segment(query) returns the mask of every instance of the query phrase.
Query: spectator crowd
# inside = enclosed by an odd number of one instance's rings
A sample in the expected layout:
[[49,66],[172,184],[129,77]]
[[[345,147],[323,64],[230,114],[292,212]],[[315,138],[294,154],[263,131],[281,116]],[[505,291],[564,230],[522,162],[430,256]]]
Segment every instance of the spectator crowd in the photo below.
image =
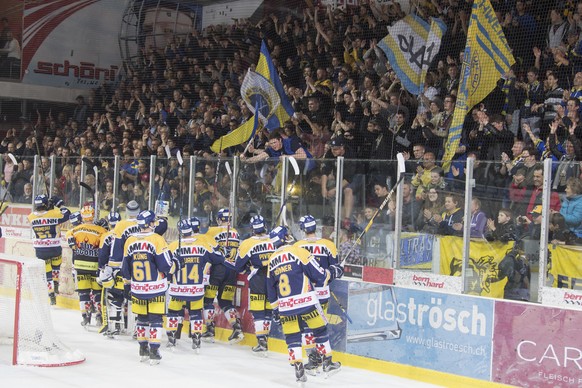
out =
[[[306,8],[281,15],[268,14],[255,24],[243,18],[228,26],[211,26],[171,40],[166,47],[142,47],[140,60],[125,64],[126,73],[117,83],[105,84],[78,99],[70,111],[40,112],[18,130],[10,129],[0,145],[0,152],[14,154],[20,161],[16,167],[5,157],[4,182],[15,202],[31,202],[32,156],[42,155],[40,174],[49,177],[51,155],[57,156],[55,193],[69,204],[77,202],[81,174],[80,157],[101,160],[99,200],[103,209],[111,209],[113,192],[113,157],[121,156],[119,205],[135,200],[145,208],[150,196],[162,197],[170,203],[170,212],[176,215],[191,185],[175,160],[159,162],[155,169],[155,191],[150,194],[150,154],[164,158],[166,145],[174,157],[179,150],[185,159],[196,154],[200,163],[193,187],[196,211],[209,215],[228,203],[229,179],[210,147],[218,139],[252,118],[252,113],[239,94],[246,70],[256,66],[262,40],[266,44],[296,114],[277,131],[259,130],[248,148],[247,144],[220,150],[221,157],[242,155],[243,165],[238,199],[249,209],[265,202],[268,195],[276,193],[276,165],[252,163],[285,154],[322,160],[306,169],[305,196],[315,203],[331,203],[335,197],[335,159],[340,156],[361,162],[348,164],[343,176],[343,226],[346,233],[354,233],[365,225],[387,194],[396,172],[384,162],[403,152],[407,161],[403,218],[403,230],[461,236],[463,223],[471,221],[471,236],[508,241],[526,236],[539,239],[544,159],[554,160],[551,199],[553,241],[576,245],[582,237],[582,124],[580,120],[582,95],[582,2],[491,1],[517,62],[497,84],[497,88],[466,117],[459,147],[449,171],[440,165],[454,110],[472,2],[449,0],[414,1],[413,11],[423,18],[440,17],[447,25],[441,48],[427,75],[423,92],[417,97],[405,91],[378,43],[386,35],[387,27],[406,16],[398,2],[361,1],[359,6],[344,9]],[[474,159],[475,186],[471,220],[462,219],[465,159]],[[392,226],[396,206],[391,200],[377,223]]]

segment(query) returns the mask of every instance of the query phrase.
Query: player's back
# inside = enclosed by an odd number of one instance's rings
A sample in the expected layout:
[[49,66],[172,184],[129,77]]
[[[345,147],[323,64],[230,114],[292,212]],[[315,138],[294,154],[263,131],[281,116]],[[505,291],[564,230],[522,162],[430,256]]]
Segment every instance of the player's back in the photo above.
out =
[[127,239],[131,236],[140,232],[141,231],[135,219],[126,219],[118,222],[113,230],[114,238],[111,251],[111,256],[109,260],[109,266],[113,268],[120,268],[123,257],[124,251],[124,245]]
[[242,270],[241,266],[245,266],[247,262],[250,262],[253,269],[267,268],[269,262],[269,258],[276,249],[269,236],[265,234],[263,235],[252,236],[243,241],[240,245],[238,253],[238,258],[236,264],[237,271]]
[[178,297],[185,300],[204,296],[204,274],[208,265],[218,261],[218,257],[213,257],[214,248],[209,239],[202,235],[198,238],[184,238],[181,242],[175,241],[170,244],[169,249],[175,255],[180,255],[184,262],[183,267],[173,277],[170,287],[170,295]]
[[124,257],[122,271],[124,278],[131,280],[131,289],[133,294],[144,297],[151,297],[160,295],[166,292],[167,286],[166,274],[168,273],[172,266],[169,249],[164,238],[156,233],[151,232],[149,233],[138,233],[127,238],[124,247]]
[[98,256],[101,237],[106,231],[103,227],[93,224],[81,224],[69,231],[73,245],[74,257],[74,266],[76,270],[96,271],[98,266]]
[[320,265],[324,268],[328,268],[330,265],[337,264],[337,249],[334,243],[328,239],[320,238],[308,238],[297,241],[294,245],[300,247],[301,247],[309,251],[318,261]]
[[318,277],[325,277],[325,272],[312,257],[308,251],[302,248],[294,246],[285,246],[274,252],[270,257],[268,269],[269,284],[274,285],[275,290],[279,304],[279,310],[282,315],[300,314],[312,306],[318,303],[318,299],[313,289],[309,276],[319,280],[317,275],[313,273],[314,270],[321,271]]
[[218,243],[223,250],[226,262],[227,261],[233,264],[235,263],[238,254],[238,250],[240,245],[240,239],[239,234],[237,230],[233,228],[229,228],[225,226],[216,226],[208,229],[206,235],[211,238]]

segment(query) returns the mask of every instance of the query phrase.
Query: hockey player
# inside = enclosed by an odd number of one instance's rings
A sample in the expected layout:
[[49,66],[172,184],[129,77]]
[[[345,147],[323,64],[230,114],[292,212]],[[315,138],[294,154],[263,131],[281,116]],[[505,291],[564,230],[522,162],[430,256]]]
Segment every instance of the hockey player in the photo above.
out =
[[[158,364],[161,359],[161,355],[159,351],[162,332],[162,318],[166,311],[166,292],[168,288],[167,278],[181,269],[180,257],[172,257],[165,239],[154,232],[155,226],[155,214],[149,210],[145,210],[138,215],[136,220],[141,232],[127,238],[124,247],[124,254],[121,271],[124,279],[130,287],[128,298],[131,297],[133,313],[137,314],[136,328],[138,341],[140,346],[139,353],[142,362],[148,359],[152,365]],[[149,339],[146,335],[146,329],[149,333]]]
[[[330,240],[316,237],[316,232],[317,226],[316,219],[311,215],[306,215],[300,219],[300,229],[305,233],[305,238],[296,242],[294,245],[308,250],[316,259],[318,263],[323,269],[327,269],[332,265],[338,265],[337,256],[337,248]],[[313,375],[317,374],[322,361],[318,356],[317,352],[314,347],[314,341],[313,332],[308,328],[304,328],[303,333],[303,342],[310,360],[305,366],[306,373]],[[315,285],[315,291],[324,312],[326,315],[330,296],[330,289],[328,284],[320,286]]]
[[[70,212],[66,207],[62,207],[63,201],[56,197],[49,199],[45,194],[35,196],[34,203],[35,210],[27,217],[34,233],[33,244],[35,251],[36,257],[45,261],[45,266],[49,296],[52,305],[56,305],[56,295],[58,292],[58,283],[60,268],[62,261],[62,249],[60,243],[60,233],[59,226],[69,220]],[[57,206],[56,210],[52,205]]]
[[[107,216],[107,222],[109,226],[109,231],[103,234],[100,242],[98,263],[100,274],[98,280],[102,283],[103,289],[101,301],[102,314],[105,319],[98,333],[112,336],[120,333],[121,329],[121,315],[124,303],[124,284],[123,279],[117,268],[115,272],[108,264],[112,251],[113,242],[115,238],[114,229],[118,222],[122,219],[118,212],[112,211]],[[111,328],[109,326],[110,322],[114,323]]]
[[317,351],[323,359],[323,371],[328,375],[339,370],[342,364],[332,361],[332,354],[325,317],[316,294],[312,285],[325,286],[329,281],[342,276],[343,272],[340,266],[332,265],[327,269],[323,269],[318,263],[314,256],[304,249],[297,246],[288,245],[290,238],[287,228],[283,226],[279,226],[271,231],[270,238],[277,249],[270,257],[267,276],[267,286],[268,300],[280,315],[280,320],[287,344],[289,360],[295,371],[297,382],[301,383],[307,380],[302,359],[302,344],[301,328],[304,323],[313,332]]
[[76,274],[76,283],[82,317],[81,325],[84,326],[90,324],[92,311],[96,311],[96,325],[100,328],[102,324],[101,303],[101,294],[102,286],[97,282],[98,264],[98,253],[101,237],[107,231],[102,227],[94,224],[95,209],[90,205],[85,205],[80,212],[83,223],[74,227],[69,232],[68,244],[73,251],[73,267]]
[[140,208],[137,202],[132,200],[126,204],[126,219],[118,222],[113,230],[114,237],[111,252],[109,259],[108,264],[113,270],[113,272],[120,269],[123,257],[123,250],[125,242],[128,237],[140,231],[136,218],[140,212]]
[[192,348],[198,352],[201,344],[201,338],[203,326],[203,316],[204,286],[203,281],[205,270],[208,265],[224,264],[224,258],[221,252],[215,249],[216,244],[206,236],[199,234],[200,228],[200,219],[193,217],[188,220],[178,221],[178,229],[182,238],[171,243],[169,248],[175,258],[184,263],[181,270],[174,275],[169,287],[170,300],[167,318],[167,333],[170,346],[175,346],[182,324],[184,303],[189,314],[190,326],[190,332],[192,340]]
[[[206,287],[204,302],[204,317],[206,325],[206,331],[202,337],[213,342],[215,333],[214,319],[215,315],[214,300],[217,297],[219,306],[225,314],[228,321],[232,326],[233,330],[228,339],[231,344],[240,342],[244,337],[240,319],[236,310],[233,304],[235,292],[237,274],[231,266],[228,267],[222,264],[212,266],[210,272],[209,283]],[[230,227],[230,209],[223,208],[218,211],[217,218],[218,226],[210,228],[206,235],[214,240],[219,246],[226,260],[232,264],[236,261],[240,240],[238,232],[234,228]]]
[[248,276],[250,300],[249,309],[253,317],[255,332],[257,339],[258,345],[252,348],[252,351],[258,354],[266,355],[268,348],[268,338],[270,331],[272,320],[272,308],[266,297],[267,291],[266,287],[267,269],[269,257],[276,250],[267,233],[264,217],[257,215],[252,217],[250,221],[254,235],[242,242],[239,249],[239,254],[234,266],[237,273],[244,272],[250,265],[250,273]]

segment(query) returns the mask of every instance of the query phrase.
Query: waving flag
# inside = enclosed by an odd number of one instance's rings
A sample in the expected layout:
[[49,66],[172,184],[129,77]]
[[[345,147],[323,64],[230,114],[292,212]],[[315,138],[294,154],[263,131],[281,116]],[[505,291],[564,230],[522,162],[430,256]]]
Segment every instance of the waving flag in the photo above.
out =
[[446,26],[442,20],[433,17],[430,24],[416,15],[408,15],[389,28],[389,34],[377,44],[385,53],[396,74],[401,81],[404,88],[412,94],[417,95],[421,93],[426,73],[431,62],[439,51],[442,37],[446,30]]
[[445,171],[449,169],[450,163],[460,143],[463,123],[466,115],[475,105],[483,100],[496,86],[497,82],[510,68],[515,62],[495,12],[489,0],[474,0],[472,11],[460,80],[456,105],[445,149],[445,154],[443,158]]
[[256,68],[256,73],[261,75],[273,85],[278,95],[279,95],[280,103],[274,110],[273,114],[269,117],[267,117],[267,122],[265,126],[270,132],[277,128],[283,127],[285,121],[288,121],[295,112],[284,91],[282,83],[276,69],[273,64],[265,42],[262,41],[259,59]]
[[259,127],[260,123],[257,114],[255,114],[252,119],[247,120],[247,121],[234,130],[227,134],[222,136],[216,140],[214,142],[210,148],[213,152],[218,153],[227,148],[235,146],[252,140],[255,134]]
[[280,104],[281,100],[277,91],[271,82],[260,74],[249,69],[243,80],[241,87],[241,95],[246,104],[254,114],[259,114],[262,121],[268,123],[268,119],[273,115]]

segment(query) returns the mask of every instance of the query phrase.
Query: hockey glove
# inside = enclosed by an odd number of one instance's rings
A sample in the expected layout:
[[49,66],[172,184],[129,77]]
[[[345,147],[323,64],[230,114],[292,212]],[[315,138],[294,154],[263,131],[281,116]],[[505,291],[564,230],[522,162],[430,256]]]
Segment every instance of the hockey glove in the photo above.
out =
[[125,284],[124,287],[124,298],[129,301],[131,301],[131,285],[129,284]]
[[330,265],[328,269],[330,273],[331,278],[334,279],[338,279],[342,277],[344,272],[343,271],[342,267],[338,265]]
[[55,207],[59,208],[64,205],[64,201],[58,197],[54,196],[49,199],[49,203],[50,203]]
[[98,283],[100,282],[104,288],[112,288],[114,285],[114,277],[113,270],[111,267],[107,266],[100,270],[99,274]]

